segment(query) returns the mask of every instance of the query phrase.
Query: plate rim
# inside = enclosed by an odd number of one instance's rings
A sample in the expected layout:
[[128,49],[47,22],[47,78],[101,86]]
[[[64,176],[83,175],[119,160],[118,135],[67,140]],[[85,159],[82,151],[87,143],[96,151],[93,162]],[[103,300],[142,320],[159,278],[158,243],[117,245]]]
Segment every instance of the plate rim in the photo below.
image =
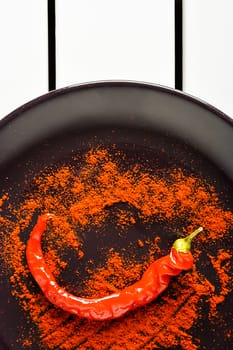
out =
[[50,91],[35,98],[29,101],[18,107],[11,112],[5,116],[0,120],[0,128],[1,128],[21,113],[34,107],[41,103],[64,94],[84,89],[89,89],[97,87],[138,87],[145,88],[153,90],[175,96],[179,97],[192,103],[196,104],[205,109],[213,113],[233,127],[233,116],[231,117],[216,107],[200,98],[192,95],[188,93],[166,86],[154,83],[147,82],[134,80],[98,80],[96,81],[92,81],[84,82],[66,86],[61,88]]

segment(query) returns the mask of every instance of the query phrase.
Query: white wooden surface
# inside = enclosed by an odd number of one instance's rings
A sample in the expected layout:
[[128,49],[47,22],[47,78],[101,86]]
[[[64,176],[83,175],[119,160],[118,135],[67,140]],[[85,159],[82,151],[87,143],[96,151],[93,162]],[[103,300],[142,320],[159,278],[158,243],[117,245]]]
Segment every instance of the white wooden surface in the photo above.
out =
[[184,6],[184,91],[194,95],[203,99],[222,110],[233,118],[233,0],[183,0]]
[[[57,68],[57,88],[76,83],[101,79],[132,79],[152,82],[174,87],[174,0],[56,0]],[[184,6],[184,90],[212,104],[233,117],[233,22],[232,18],[233,10],[233,0],[183,0]],[[19,106],[37,96],[46,93],[48,88],[47,43],[47,0],[12,0],[8,1],[0,0],[0,119]]]
[[47,0],[8,0],[0,0],[0,119],[22,104],[46,92],[48,87],[47,52]]
[[81,82],[108,79],[125,79],[155,82],[174,87],[174,0],[66,0],[56,0],[57,46],[57,83],[59,87]]

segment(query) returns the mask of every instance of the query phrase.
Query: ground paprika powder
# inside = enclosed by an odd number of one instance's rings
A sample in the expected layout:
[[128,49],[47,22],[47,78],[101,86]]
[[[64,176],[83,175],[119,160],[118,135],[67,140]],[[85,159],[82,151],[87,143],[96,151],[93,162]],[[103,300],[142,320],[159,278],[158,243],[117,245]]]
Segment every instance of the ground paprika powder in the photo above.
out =
[[[0,207],[5,205],[12,214],[15,220],[0,214],[1,233],[7,231],[10,235],[1,235],[2,250],[0,254],[10,274],[11,292],[25,313],[29,323],[37,327],[41,349],[133,349],[180,348],[190,350],[199,349],[199,338],[191,332],[202,315],[202,303],[209,305],[207,316],[210,322],[215,326],[224,321],[219,312],[219,307],[232,291],[232,268],[230,263],[232,256],[229,248],[224,246],[215,250],[210,248],[219,240],[229,235],[233,227],[233,215],[231,211],[223,207],[214,187],[204,180],[193,175],[187,175],[180,169],[170,169],[163,174],[153,174],[139,164],[128,169],[121,166],[121,160],[124,155],[123,151],[116,152],[114,158],[108,149],[96,149],[88,151],[80,162],[79,158],[70,166],[65,165],[46,169],[34,178],[33,185],[20,203],[14,208],[7,202],[8,194],[1,196]],[[153,237],[148,235],[137,236],[134,243],[127,241],[127,235],[131,235],[131,228],[139,223],[142,227],[162,227],[167,234],[175,229],[178,237],[179,231],[175,228],[182,225],[184,234],[193,231],[196,227],[203,226],[206,234],[199,237],[193,252],[197,267],[192,271],[182,274],[172,281],[166,292],[156,301],[131,313],[120,319],[101,323],[78,318],[52,306],[34,284],[25,260],[26,240],[22,239],[23,232],[28,232],[38,213],[51,212],[56,214],[54,224],[49,226],[43,242],[43,248],[46,261],[54,275],[63,282],[67,282],[66,287],[72,292],[79,287],[83,297],[100,297],[117,291],[138,280],[151,263],[170,249],[163,246],[164,235],[161,239],[155,230]],[[86,254],[85,240],[94,233],[88,228],[95,227],[97,239],[106,239],[107,234],[104,230],[105,223],[112,220],[111,211],[107,208],[114,208],[114,222],[117,229],[116,236],[128,246],[119,250],[117,246],[102,248],[102,260],[96,265],[94,258]],[[199,264],[204,250],[209,255],[205,263],[216,272],[216,284],[203,273]],[[22,337],[19,341],[25,349],[33,344],[34,337],[32,332],[22,332]],[[69,276],[70,255],[77,260],[77,265],[73,267],[74,278],[70,281],[65,279],[67,269]],[[232,330],[226,325],[226,337],[232,338]],[[87,274],[80,280],[80,269]],[[68,250],[69,254],[64,251],[65,246]],[[199,332],[205,331],[199,327]],[[139,259],[138,252],[142,252]]]

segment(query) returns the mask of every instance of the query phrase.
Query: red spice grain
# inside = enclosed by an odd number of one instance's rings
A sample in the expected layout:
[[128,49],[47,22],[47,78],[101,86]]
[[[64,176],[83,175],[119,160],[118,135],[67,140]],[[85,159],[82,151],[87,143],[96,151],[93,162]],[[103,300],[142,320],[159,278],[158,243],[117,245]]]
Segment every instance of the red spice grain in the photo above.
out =
[[144,245],[144,243],[140,238],[137,242],[139,247],[143,247]]

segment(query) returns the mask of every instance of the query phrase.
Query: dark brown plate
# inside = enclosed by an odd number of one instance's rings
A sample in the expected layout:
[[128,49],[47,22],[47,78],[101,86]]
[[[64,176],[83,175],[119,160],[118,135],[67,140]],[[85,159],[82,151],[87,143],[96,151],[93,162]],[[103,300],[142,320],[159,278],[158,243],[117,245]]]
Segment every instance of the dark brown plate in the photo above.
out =
[[[47,166],[56,166],[60,164],[72,165],[74,154],[81,157],[92,147],[103,147],[121,151],[126,155],[122,163],[125,168],[138,164],[147,168],[151,172],[180,168],[186,173],[201,177],[214,186],[224,208],[233,210],[233,123],[231,119],[213,107],[180,92],[159,86],[133,82],[99,82],[70,87],[52,92],[33,101],[19,108],[0,122],[0,193],[8,192],[10,204],[14,207],[23,200],[25,193],[31,190],[32,178]],[[11,294],[11,286],[9,280],[11,271],[6,270],[3,260],[0,256],[0,349],[11,349],[18,350],[23,348],[21,337],[22,329],[26,337],[32,330],[32,325],[27,323],[28,319],[16,300]],[[219,324],[218,329],[212,325],[207,316],[207,307],[202,299],[203,314],[188,332],[195,339],[200,339],[200,349],[230,349],[232,345],[232,336],[227,338],[232,324],[232,293],[229,293],[219,308],[224,324]],[[139,220],[134,226],[125,241],[119,240],[117,234],[110,235],[107,240],[98,241],[98,237],[92,234],[92,239],[86,240],[84,265],[91,256],[97,263],[102,248],[114,247],[119,249],[140,237],[144,229],[151,238],[156,230],[162,238],[164,252],[168,249],[175,236],[167,229],[169,234],[165,236],[161,225],[146,227]],[[25,348],[38,350],[43,348],[37,329],[33,329],[34,341],[30,346]],[[218,249],[223,246],[232,248],[232,234],[217,242],[212,249]],[[213,271],[207,267],[203,267],[201,271],[212,280],[217,279]],[[107,220],[104,230],[113,232],[115,228],[112,220]],[[22,240],[26,242],[32,224],[22,235]],[[3,207],[2,216],[12,216],[8,209]],[[183,349],[180,345],[170,349]],[[135,211],[135,208],[128,207],[128,211]],[[181,221],[176,230],[182,229]],[[202,257],[203,261],[207,258],[206,252]],[[165,348],[158,342],[159,349]],[[8,232],[1,232],[1,235],[8,235]],[[115,207],[110,209],[114,215]]]

